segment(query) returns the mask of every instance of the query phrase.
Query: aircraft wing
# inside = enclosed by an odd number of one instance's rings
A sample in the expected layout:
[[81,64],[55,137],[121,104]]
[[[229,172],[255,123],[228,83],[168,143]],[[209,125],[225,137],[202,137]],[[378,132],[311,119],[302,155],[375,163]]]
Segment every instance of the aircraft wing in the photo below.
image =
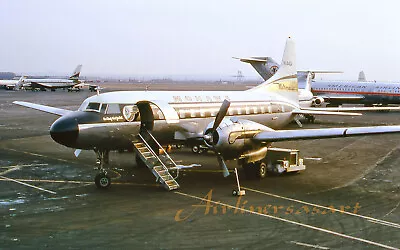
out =
[[261,142],[267,142],[288,141],[299,140],[320,139],[327,138],[348,137],[368,135],[372,134],[379,135],[377,134],[394,133],[400,133],[400,128],[399,124],[394,126],[384,126],[362,127],[336,128],[314,129],[307,129],[285,130],[267,131],[261,132],[257,134],[253,137],[253,140]]
[[373,111],[400,111],[400,106],[393,106],[389,107],[341,107],[317,108],[305,108],[301,110],[304,110],[317,111],[336,112],[354,112]]
[[26,102],[20,101],[14,101],[13,103],[18,105],[34,109],[42,111],[48,113],[57,115],[62,116],[71,112],[73,111],[57,108],[43,105]]
[[64,88],[72,87],[76,85],[79,85],[74,83],[69,84],[63,83],[51,83],[35,82],[31,82],[34,84],[38,85],[42,87],[51,89]]
[[46,88],[53,88],[54,86],[53,85],[40,82],[30,82]]
[[346,110],[337,109],[333,108],[332,110],[326,109],[321,108],[320,110],[316,109],[312,109],[311,108],[307,109],[297,109],[292,112],[293,114],[310,115],[332,115],[351,116],[359,116],[363,114],[357,113],[345,112],[341,112],[339,111],[344,111]]

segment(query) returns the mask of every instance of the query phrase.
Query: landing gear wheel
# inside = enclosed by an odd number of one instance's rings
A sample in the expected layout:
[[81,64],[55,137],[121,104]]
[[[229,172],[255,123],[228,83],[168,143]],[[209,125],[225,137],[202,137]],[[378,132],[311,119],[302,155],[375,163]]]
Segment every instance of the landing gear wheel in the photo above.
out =
[[95,183],[97,187],[101,189],[105,189],[109,187],[111,184],[111,178],[105,173],[100,173],[96,175],[95,179]]
[[267,173],[267,167],[266,163],[262,162],[260,162],[256,164],[256,176],[260,179],[262,179],[266,177]]
[[199,154],[201,152],[200,147],[201,146],[195,145],[192,147],[192,152],[196,154]]

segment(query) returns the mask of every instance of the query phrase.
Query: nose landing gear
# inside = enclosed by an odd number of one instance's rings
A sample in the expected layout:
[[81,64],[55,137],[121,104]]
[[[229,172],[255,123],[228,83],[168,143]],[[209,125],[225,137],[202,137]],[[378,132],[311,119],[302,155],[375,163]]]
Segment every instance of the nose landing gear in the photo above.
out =
[[109,150],[102,150],[97,149],[93,150],[95,151],[97,157],[96,164],[98,165],[97,170],[98,168],[99,172],[95,177],[95,180],[94,180],[97,187],[101,189],[105,189],[109,187],[111,184],[111,179],[108,175],[107,172],[104,167],[105,166],[109,164]]

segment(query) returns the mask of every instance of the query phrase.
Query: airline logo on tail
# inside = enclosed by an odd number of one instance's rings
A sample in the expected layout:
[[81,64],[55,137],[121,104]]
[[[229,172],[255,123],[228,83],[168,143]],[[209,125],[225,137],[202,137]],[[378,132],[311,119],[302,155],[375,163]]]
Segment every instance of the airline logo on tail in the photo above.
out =
[[278,93],[286,98],[291,100],[298,101],[298,90],[297,73],[295,60],[296,60],[295,44],[293,40],[289,37],[287,40],[285,49],[281,64],[277,72],[273,76],[263,83],[247,91],[266,92],[274,92]]
[[79,78],[81,71],[82,66],[81,64],[77,66],[73,73],[69,78],[70,79],[75,79]]

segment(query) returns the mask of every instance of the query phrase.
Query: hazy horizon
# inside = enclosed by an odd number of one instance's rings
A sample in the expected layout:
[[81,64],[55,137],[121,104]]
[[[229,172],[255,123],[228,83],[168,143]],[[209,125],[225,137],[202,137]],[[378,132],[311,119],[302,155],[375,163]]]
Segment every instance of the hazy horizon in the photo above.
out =
[[274,1],[208,1],[192,1],[176,0],[166,1],[148,0],[126,1],[81,1],[73,0],[64,2],[45,0],[32,1],[24,0],[1,0],[0,5],[0,21],[3,35],[0,41],[0,71],[9,71],[21,74],[69,75],[77,64],[83,64],[82,76],[121,76],[125,77],[146,76],[201,76],[228,79],[240,70],[246,79],[260,79],[251,66],[231,58],[235,56],[271,56],[277,61],[281,60],[286,37],[291,36],[295,39],[297,47],[297,69],[332,70],[342,70],[344,74],[322,75],[317,78],[357,80],[359,71],[364,70],[367,80],[400,81],[398,58],[400,54],[400,32],[397,28],[397,12],[400,2],[394,1],[381,1],[379,5],[374,1],[296,1],[292,0]]

